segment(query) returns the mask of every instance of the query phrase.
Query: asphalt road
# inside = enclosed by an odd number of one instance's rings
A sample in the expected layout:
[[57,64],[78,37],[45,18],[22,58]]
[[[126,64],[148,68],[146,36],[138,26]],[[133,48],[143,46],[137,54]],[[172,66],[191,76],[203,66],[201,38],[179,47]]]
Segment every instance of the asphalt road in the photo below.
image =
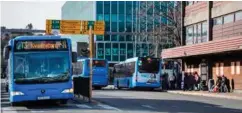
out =
[[111,89],[101,90],[93,90],[93,99],[98,102],[91,103],[85,102],[81,100],[71,100],[65,105],[55,104],[47,102],[42,103],[36,102],[29,103],[25,105],[13,107],[9,105],[8,94],[4,91],[2,86],[1,93],[1,112],[4,113],[33,113],[33,112],[37,113],[41,112],[54,113],[110,113],[120,113],[118,112],[127,113],[170,113],[242,113],[242,101],[234,100],[213,98],[196,96],[191,96],[175,94],[172,94],[164,92],[141,91],[125,90],[115,90]]
[[130,112],[138,112],[151,113],[155,112],[164,113],[242,113],[242,101],[236,100],[223,99],[198,96],[190,96],[186,95],[172,94],[164,92],[139,91],[125,90],[101,90],[93,92],[94,98],[100,102],[104,103],[117,108],[121,111]]

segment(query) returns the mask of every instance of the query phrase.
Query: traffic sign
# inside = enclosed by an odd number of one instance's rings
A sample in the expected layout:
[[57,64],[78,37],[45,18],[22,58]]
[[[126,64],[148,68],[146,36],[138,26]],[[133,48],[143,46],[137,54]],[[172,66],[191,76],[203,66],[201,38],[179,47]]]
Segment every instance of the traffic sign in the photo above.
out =
[[89,33],[89,27],[92,26],[93,32],[96,35],[104,35],[105,31],[105,22],[103,21],[91,21],[75,20],[48,20],[47,18],[46,23],[46,33],[49,34],[51,33],[53,29],[55,29],[59,30],[61,34],[84,34],[88,35]]

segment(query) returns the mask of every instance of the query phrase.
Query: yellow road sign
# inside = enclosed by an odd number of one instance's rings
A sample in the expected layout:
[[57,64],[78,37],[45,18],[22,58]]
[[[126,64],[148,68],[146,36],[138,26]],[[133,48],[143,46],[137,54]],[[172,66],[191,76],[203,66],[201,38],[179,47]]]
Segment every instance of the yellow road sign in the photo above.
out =
[[75,29],[79,29],[80,32],[81,27],[80,26],[72,25],[62,25],[61,24],[60,29],[71,29],[69,30]]
[[80,31],[78,30],[60,30],[60,33],[63,34],[80,34]]
[[60,24],[64,25],[62,24],[79,24],[80,26],[81,22],[80,20],[62,20],[61,19]]

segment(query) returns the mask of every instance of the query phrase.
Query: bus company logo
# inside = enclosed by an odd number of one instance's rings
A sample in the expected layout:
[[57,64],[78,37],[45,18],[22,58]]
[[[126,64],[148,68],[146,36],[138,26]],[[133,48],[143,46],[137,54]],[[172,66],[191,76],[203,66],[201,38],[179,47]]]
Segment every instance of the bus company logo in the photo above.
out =
[[43,90],[42,88],[41,93],[44,94],[45,92],[44,88]]

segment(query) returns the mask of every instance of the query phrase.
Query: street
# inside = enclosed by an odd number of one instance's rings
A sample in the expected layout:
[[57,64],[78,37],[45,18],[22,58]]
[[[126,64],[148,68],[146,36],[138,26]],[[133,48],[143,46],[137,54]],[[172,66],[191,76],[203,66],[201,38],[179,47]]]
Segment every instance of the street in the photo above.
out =
[[177,94],[172,94],[164,92],[150,91],[144,91],[122,90],[111,89],[99,90],[93,90],[93,99],[98,102],[91,103],[85,102],[79,99],[70,100],[67,105],[61,105],[50,103],[31,103],[21,106],[11,107],[8,101],[8,97],[7,93],[3,89],[2,85],[1,102],[1,113],[13,113],[44,112],[57,113],[61,112],[68,113],[74,112],[91,113],[98,113],[102,112],[109,113],[121,112],[138,113],[142,112],[145,113],[153,113],[157,112],[162,113],[242,113],[242,101],[237,100],[221,99],[208,97],[194,96],[181,95]]

